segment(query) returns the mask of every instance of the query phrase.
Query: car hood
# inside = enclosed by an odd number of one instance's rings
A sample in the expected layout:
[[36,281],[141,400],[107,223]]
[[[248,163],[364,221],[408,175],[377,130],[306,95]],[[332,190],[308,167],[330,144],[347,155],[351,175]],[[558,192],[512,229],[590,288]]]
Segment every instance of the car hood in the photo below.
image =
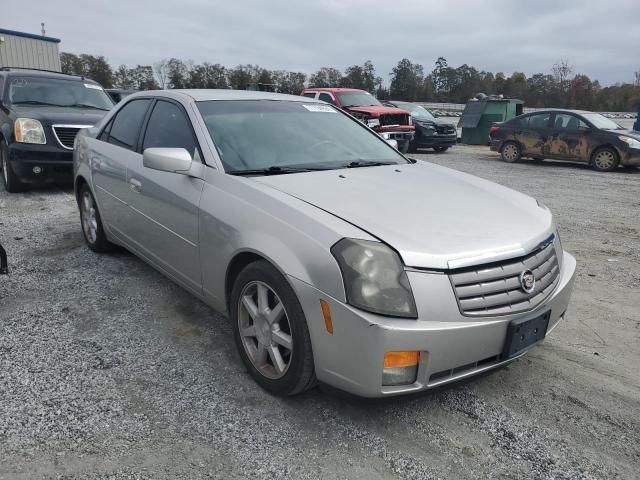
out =
[[260,182],[324,210],[344,220],[386,243],[398,251],[407,266],[420,268],[443,269],[455,268],[511,258],[527,253],[548,237],[554,230],[552,215],[532,198],[507,188],[473,176],[424,162],[414,164],[346,169],[274,176],[254,177]]
[[69,125],[95,125],[108,113],[107,111],[79,108],[24,105],[25,106],[13,105],[12,110],[17,117],[31,118],[38,120],[44,125],[64,124]]
[[382,106],[366,106],[358,107],[352,106],[354,107],[345,107],[345,110],[352,112],[358,112],[367,113],[375,117],[385,114],[395,114],[393,115],[402,114],[409,114],[409,112],[405,110],[399,108]]
[[640,132],[631,130],[625,130],[607,130],[611,133],[630,137],[640,141]]

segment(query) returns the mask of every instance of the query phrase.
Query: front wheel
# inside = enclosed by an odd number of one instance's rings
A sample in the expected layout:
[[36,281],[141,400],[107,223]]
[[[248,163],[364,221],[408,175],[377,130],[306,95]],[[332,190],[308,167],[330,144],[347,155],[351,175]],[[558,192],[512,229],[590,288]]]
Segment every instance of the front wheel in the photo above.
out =
[[238,275],[231,294],[230,311],[235,342],[243,362],[256,382],[266,390],[275,395],[288,396],[300,393],[314,386],[315,382],[315,373],[311,343],[304,313],[295,293],[282,274],[266,261],[258,261],[249,265]]
[[449,147],[445,146],[437,146],[439,147],[434,147],[434,151],[440,153],[447,151]]
[[18,193],[27,190],[28,185],[21,181],[19,177],[14,173],[9,160],[9,155],[8,148],[3,142],[0,146],[0,167],[2,170],[2,176],[5,190],[10,193]]
[[598,149],[593,153],[592,158],[592,165],[594,169],[598,171],[605,172],[612,171],[616,169],[619,163],[619,159],[618,155],[616,151],[610,147],[603,147]]
[[501,149],[501,156],[502,160],[508,163],[514,163],[518,161],[521,157],[522,153],[520,147],[517,143],[513,142],[508,142],[503,145]]

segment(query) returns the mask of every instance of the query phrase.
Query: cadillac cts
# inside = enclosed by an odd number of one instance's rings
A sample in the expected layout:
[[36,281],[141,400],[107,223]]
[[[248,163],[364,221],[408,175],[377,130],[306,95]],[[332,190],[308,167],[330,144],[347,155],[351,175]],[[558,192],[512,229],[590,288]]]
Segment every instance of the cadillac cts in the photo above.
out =
[[331,105],[313,99],[260,92],[180,90],[131,94],[104,118],[100,125],[79,133],[74,152],[75,187],[83,232],[90,249],[105,253],[115,244],[124,246],[215,309],[229,313],[239,354],[255,381],[273,394],[290,395],[304,391],[319,381],[361,396],[374,397],[410,393],[467,377],[514,360],[543,339],[566,314],[576,266],[574,258],[563,250],[550,211],[532,198],[482,179],[420,161],[408,160],[366,126]]

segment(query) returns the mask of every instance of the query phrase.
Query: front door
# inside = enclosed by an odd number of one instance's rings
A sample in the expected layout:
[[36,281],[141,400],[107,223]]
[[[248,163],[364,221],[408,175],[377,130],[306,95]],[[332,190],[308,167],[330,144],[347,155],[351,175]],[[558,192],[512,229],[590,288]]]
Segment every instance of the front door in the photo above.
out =
[[552,120],[553,128],[547,141],[549,152],[549,157],[553,158],[576,161],[582,161],[586,162],[588,159],[588,141],[587,137],[589,129],[588,125],[576,115],[569,113],[556,113]]
[[[198,226],[200,197],[203,187],[203,180],[182,174],[155,170],[144,167],[141,154],[135,161],[129,163],[127,167],[127,180],[129,188],[129,203],[133,213],[134,222],[130,230],[132,239],[142,254],[150,257],[152,261],[195,290],[201,291],[201,269],[199,259]],[[153,107],[141,143],[141,153],[147,148],[184,148],[194,157],[194,161],[200,161],[201,156],[190,121],[184,109],[179,103],[166,100],[158,100]]]

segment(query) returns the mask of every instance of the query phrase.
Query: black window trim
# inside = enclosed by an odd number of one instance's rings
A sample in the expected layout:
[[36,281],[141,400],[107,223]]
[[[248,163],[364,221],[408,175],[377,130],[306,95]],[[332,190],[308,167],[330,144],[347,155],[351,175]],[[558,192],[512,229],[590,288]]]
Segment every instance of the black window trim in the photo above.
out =
[[151,116],[154,109],[158,102],[162,102],[162,101],[173,104],[179,108],[183,113],[189,125],[194,141],[196,147],[198,151],[200,161],[203,165],[207,165],[197,136],[194,129],[192,121],[183,105],[178,101],[174,99],[166,97],[151,97],[153,101],[143,120],[143,126],[140,131],[138,138],[138,142],[136,152],[143,154],[142,148]]

